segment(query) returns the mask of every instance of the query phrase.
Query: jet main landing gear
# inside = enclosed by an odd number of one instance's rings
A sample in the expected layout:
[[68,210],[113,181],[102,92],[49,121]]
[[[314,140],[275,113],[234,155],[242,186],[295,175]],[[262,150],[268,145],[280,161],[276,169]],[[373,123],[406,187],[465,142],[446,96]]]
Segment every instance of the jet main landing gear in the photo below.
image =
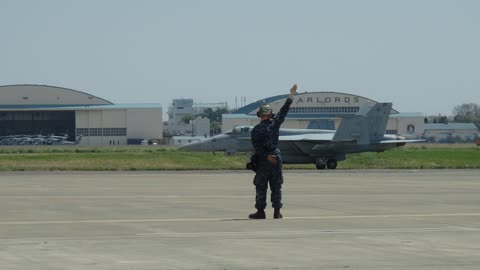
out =
[[320,170],[322,170],[326,168],[331,169],[336,169],[337,165],[337,161],[333,158],[318,158],[316,161],[316,168]]
[[329,159],[326,164],[327,168],[330,169],[336,169],[337,165],[337,161],[334,159]]

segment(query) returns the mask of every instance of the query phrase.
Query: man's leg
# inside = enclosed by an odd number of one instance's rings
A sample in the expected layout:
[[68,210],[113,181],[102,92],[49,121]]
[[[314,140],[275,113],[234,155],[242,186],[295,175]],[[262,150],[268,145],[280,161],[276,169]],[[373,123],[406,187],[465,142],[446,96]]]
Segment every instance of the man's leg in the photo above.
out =
[[271,198],[272,206],[275,210],[274,211],[274,218],[281,218],[283,217],[279,210],[283,207],[282,200],[282,192],[281,190],[283,182],[283,175],[282,173],[281,168],[276,168],[269,182],[270,184],[271,194]]
[[270,181],[271,195],[272,208],[282,208],[283,204],[282,203],[282,194],[281,187],[282,189],[283,176],[281,176]]
[[255,207],[257,210],[257,212],[249,215],[249,218],[254,219],[265,219],[265,214],[264,210],[266,206],[266,200],[267,188],[268,182],[266,177],[261,171],[257,171],[253,182],[255,186],[256,190],[256,202]]

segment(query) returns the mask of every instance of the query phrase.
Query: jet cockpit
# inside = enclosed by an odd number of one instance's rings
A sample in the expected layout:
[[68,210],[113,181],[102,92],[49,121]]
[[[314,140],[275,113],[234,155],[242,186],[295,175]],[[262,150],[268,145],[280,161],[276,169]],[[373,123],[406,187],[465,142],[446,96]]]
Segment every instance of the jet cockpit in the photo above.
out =
[[226,133],[227,134],[244,135],[249,135],[253,127],[247,126],[235,126],[232,130]]

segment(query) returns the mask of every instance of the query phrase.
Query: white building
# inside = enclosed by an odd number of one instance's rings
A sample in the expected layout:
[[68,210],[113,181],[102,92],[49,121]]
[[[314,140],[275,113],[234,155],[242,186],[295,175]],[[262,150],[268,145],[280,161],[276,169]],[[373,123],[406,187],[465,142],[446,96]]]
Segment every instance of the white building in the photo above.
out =
[[476,125],[472,123],[433,123],[429,124],[426,124],[424,138],[431,142],[457,142],[461,141],[468,142],[472,142],[480,136],[480,132]]
[[227,106],[226,102],[214,103],[194,103],[192,99],[173,99],[168,111],[168,121],[164,122],[164,133],[166,137],[177,136],[210,136],[210,120],[199,116],[204,113],[206,108],[226,108]]
[[192,121],[192,135],[194,136],[209,137],[210,133],[210,121],[208,118],[204,117],[198,117],[193,120]]
[[81,135],[80,145],[125,145],[129,143],[141,144],[142,139],[153,140],[162,140],[162,108],[160,104],[116,104],[90,94],[66,88],[43,85],[9,85],[0,87],[0,136],[17,135],[34,135],[38,134],[47,135],[55,134],[60,135],[66,134],[72,142]]

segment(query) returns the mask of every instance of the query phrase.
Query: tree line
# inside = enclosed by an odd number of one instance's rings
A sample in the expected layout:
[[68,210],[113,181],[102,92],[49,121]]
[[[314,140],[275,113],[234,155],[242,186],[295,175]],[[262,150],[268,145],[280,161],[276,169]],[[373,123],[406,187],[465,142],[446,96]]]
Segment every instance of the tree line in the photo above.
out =
[[424,122],[427,123],[447,123],[451,122],[458,123],[474,123],[480,129],[480,105],[475,103],[465,103],[460,105],[455,106],[450,117],[441,115],[429,117],[425,117]]

